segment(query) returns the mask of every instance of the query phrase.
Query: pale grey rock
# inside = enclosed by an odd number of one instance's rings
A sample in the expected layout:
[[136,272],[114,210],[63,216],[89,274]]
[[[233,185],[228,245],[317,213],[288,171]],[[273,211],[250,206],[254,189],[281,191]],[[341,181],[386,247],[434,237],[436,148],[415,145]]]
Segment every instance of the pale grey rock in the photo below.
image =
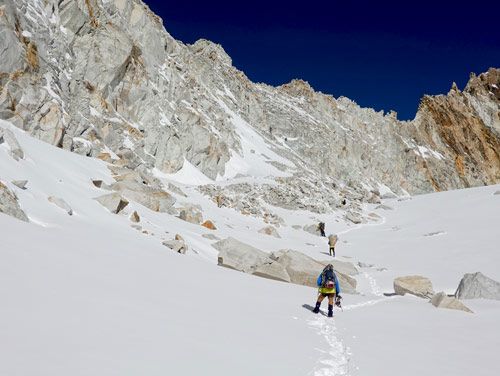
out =
[[14,180],[13,179],[12,184],[23,190],[26,190],[27,188],[26,186],[28,182],[28,180]]
[[395,194],[391,192],[387,192],[383,194],[382,194],[381,198],[384,199],[392,199],[397,198],[397,194],[396,196]]
[[313,224],[309,225],[305,225],[303,228],[303,230],[314,235],[320,236],[321,234],[317,224]]
[[183,207],[182,207],[179,214],[179,218],[185,221],[195,224],[201,224],[203,221],[203,217],[201,207],[198,205],[187,205]]
[[169,248],[173,251],[179,253],[184,254],[187,252],[188,248],[183,238],[176,234],[176,238],[172,240],[162,242],[163,245]]
[[389,206],[390,205],[380,204],[382,205],[378,205],[375,209],[388,210],[394,210],[393,207]]
[[301,230],[302,228],[302,226],[298,225],[292,225],[292,228],[296,230]]
[[370,268],[374,267],[374,264],[367,263],[363,262],[358,262],[358,266],[361,268]]
[[289,276],[287,271],[283,265],[277,262],[269,261],[271,262],[266,262],[256,267],[252,274],[258,276],[265,278],[286,282],[291,282],[290,276]]
[[114,192],[116,193],[112,193],[97,197],[95,200],[97,201],[112,213],[117,214],[121,212],[129,203],[129,201],[123,197],[118,193]]
[[500,190],[496,191],[495,190],[494,195],[500,195]]
[[270,236],[276,237],[277,238],[281,238],[276,228],[272,226],[267,226],[257,231],[261,234],[264,234]]
[[349,211],[348,211],[345,216],[346,219],[355,224],[359,224],[363,222],[363,220],[360,214]]
[[[284,267],[288,274],[292,283],[313,287],[317,287],[316,283],[318,277],[321,273],[325,265],[324,263],[315,260],[300,252],[292,250],[282,250],[277,252],[273,252],[269,257]],[[337,270],[336,273],[338,278],[342,293],[357,294],[356,287],[357,284],[355,279]]]
[[455,297],[459,299],[478,299],[480,298],[485,299],[500,300],[500,282],[494,280],[486,276],[480,272],[468,273],[463,276],[455,293]]
[[438,308],[442,308],[459,310],[470,313],[474,312],[471,310],[456,298],[447,296],[447,294],[443,292],[439,292],[434,295],[430,300],[432,305]]
[[65,211],[68,215],[72,216],[73,214],[73,210],[69,204],[63,199],[58,197],[53,196],[49,196],[47,200],[60,208]]
[[402,295],[409,294],[417,296],[423,298],[431,298],[434,294],[432,283],[428,278],[422,276],[415,275],[411,276],[405,276],[394,279],[394,290],[397,295]]
[[202,234],[202,237],[210,240],[219,240],[221,239],[217,236],[213,234]]
[[29,222],[28,218],[24,212],[21,208],[18,202],[18,199],[14,192],[10,191],[7,186],[0,181],[0,212],[26,222]]
[[212,244],[212,247],[219,251],[218,258],[218,265],[241,271],[248,273],[253,273],[257,267],[269,261],[268,254],[256,248],[230,237]]
[[6,129],[0,128],[0,145],[4,142],[7,144],[10,150],[10,155],[17,161],[24,158],[24,152],[16,138],[14,133],[10,129]]

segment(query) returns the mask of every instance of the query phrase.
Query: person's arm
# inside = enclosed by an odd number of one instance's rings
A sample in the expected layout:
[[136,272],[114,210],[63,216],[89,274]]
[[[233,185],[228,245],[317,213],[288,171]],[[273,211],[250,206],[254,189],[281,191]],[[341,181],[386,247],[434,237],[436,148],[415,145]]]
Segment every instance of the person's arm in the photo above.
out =
[[337,276],[335,279],[335,283],[336,293],[338,296],[341,292],[340,285],[338,281],[338,280]]

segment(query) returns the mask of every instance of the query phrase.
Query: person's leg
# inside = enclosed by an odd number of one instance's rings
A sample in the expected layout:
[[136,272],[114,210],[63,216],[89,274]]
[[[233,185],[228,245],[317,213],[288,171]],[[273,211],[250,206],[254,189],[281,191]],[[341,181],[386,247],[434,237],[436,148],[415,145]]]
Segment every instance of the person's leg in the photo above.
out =
[[332,257],[335,257],[335,247],[332,247]]
[[321,303],[325,297],[323,294],[319,294],[315,307],[313,310],[314,313],[318,313],[319,311],[319,310]]
[[332,255],[332,247],[329,247],[329,253],[331,257]]
[[328,317],[332,317],[333,315],[333,310],[334,298],[334,294],[329,294],[328,299]]

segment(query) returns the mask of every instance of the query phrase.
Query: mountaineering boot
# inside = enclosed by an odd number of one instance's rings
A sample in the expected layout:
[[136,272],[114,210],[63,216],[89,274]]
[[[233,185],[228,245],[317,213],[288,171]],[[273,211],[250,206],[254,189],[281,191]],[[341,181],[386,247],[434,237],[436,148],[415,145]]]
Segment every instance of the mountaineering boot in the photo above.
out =
[[328,308],[328,317],[333,317],[333,305],[330,305],[329,303]]
[[316,306],[315,307],[312,311],[314,313],[319,313],[321,303],[320,302],[316,302]]

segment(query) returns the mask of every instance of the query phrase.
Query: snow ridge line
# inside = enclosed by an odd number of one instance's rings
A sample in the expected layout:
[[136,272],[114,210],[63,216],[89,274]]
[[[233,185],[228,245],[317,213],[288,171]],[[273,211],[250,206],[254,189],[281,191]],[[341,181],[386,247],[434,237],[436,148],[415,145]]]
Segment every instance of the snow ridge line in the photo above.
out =
[[351,354],[349,348],[344,345],[342,340],[337,335],[337,330],[333,318],[323,318],[325,317],[307,321],[308,325],[314,328],[326,341],[329,347],[329,351],[318,350],[326,354],[325,358],[320,359],[316,368],[308,375],[317,376],[348,376],[349,364]]

